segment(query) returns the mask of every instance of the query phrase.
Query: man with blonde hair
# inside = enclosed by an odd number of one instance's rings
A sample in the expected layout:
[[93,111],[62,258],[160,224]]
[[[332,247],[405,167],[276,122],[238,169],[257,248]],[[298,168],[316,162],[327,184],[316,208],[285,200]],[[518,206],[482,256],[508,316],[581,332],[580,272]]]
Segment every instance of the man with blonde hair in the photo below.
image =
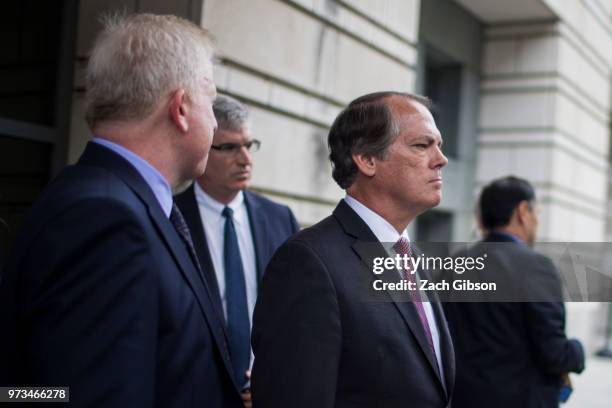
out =
[[204,171],[216,124],[211,105],[217,93],[212,78],[213,48],[206,30],[178,17],[144,14],[109,18],[91,53],[86,79],[87,91],[86,119],[94,135],[77,164],[62,171],[34,205],[20,235],[0,287],[0,324],[4,329],[0,341],[0,385],[69,386],[71,406],[140,407],[241,407],[241,399],[233,377],[221,312],[216,308],[196,257],[185,221],[172,199],[172,191],[200,176]]

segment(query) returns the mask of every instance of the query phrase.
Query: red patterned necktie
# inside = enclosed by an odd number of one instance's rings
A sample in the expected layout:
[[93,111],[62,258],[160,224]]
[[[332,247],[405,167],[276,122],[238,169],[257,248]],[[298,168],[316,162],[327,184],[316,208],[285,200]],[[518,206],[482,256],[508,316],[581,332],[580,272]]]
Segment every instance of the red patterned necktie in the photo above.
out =
[[[413,265],[411,261],[407,262],[408,267],[403,269],[402,270],[405,279],[414,284],[415,290],[410,291],[412,301],[416,308],[428,342],[431,350],[434,356],[436,355],[431,333],[427,318],[418,288],[418,284],[416,280],[416,273],[412,273],[412,269]],[[406,255],[410,258],[412,258],[412,254],[410,242],[405,237],[400,237],[400,239],[392,246],[396,253],[403,256]]]

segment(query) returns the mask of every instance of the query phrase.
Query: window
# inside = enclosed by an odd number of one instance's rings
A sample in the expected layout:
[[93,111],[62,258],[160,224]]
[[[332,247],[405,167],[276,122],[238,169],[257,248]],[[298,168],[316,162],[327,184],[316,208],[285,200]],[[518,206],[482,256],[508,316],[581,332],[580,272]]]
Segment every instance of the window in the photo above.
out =
[[439,53],[429,46],[426,50],[424,92],[432,101],[434,105],[432,111],[435,120],[444,140],[444,146],[443,150],[446,156],[452,158],[457,158],[458,152],[459,119],[460,107],[462,66]]
[[58,170],[65,165],[66,142],[70,119],[70,107],[72,95],[72,73],[78,0],[47,1],[22,0],[2,2],[0,8],[0,42],[3,50],[0,56],[0,271],[3,266],[11,243],[15,238],[25,212],[47,183],[53,170]]
[[429,242],[448,242],[452,241],[452,227],[453,217],[452,213],[436,210],[431,210],[419,216],[417,220],[416,232],[418,241]]
[[0,117],[50,126],[55,125],[55,104],[56,80],[61,31],[60,27],[62,7],[53,1],[43,1],[24,0],[18,1],[3,2],[1,13],[2,28],[0,62]]

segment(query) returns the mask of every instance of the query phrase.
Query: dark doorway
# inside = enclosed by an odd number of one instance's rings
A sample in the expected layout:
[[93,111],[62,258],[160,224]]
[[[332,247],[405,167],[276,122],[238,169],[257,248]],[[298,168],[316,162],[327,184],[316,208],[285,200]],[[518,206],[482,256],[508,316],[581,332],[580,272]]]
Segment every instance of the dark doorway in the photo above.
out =
[[2,52],[0,56],[0,271],[4,266],[6,256],[19,228],[23,216],[54,172],[65,165],[72,93],[72,71],[78,0],[51,1],[22,0],[3,3],[0,7],[0,39]]

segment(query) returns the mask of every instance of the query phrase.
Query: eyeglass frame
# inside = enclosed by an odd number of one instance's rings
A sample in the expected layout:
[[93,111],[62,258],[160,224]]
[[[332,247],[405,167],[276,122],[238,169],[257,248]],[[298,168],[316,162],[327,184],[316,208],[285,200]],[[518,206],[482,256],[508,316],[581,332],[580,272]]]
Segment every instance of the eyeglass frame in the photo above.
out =
[[211,145],[211,148],[221,153],[228,154],[238,154],[243,147],[245,147],[249,153],[254,153],[258,151],[261,147],[261,141],[257,139],[252,139],[244,143],[223,143],[215,145]]

